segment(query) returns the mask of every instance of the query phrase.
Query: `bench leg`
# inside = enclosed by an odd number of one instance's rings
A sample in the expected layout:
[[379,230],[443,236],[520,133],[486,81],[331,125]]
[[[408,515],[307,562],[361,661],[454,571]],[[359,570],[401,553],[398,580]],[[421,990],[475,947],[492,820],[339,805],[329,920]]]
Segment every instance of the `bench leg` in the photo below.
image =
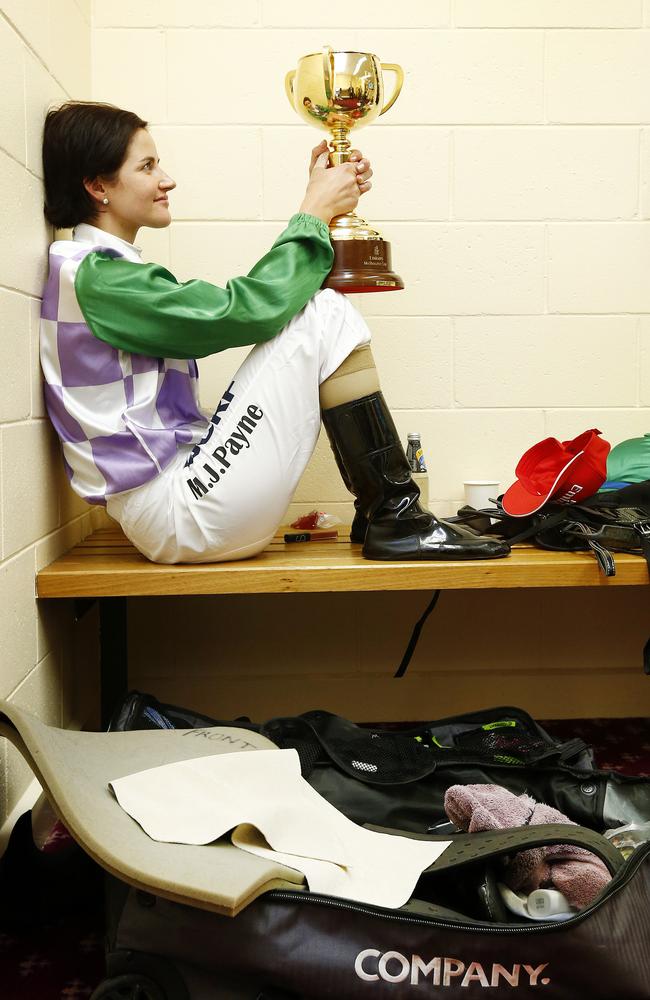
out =
[[128,684],[127,617],[127,597],[103,597],[99,599],[100,631],[100,713],[102,730],[106,730],[111,717],[118,703],[127,694]]

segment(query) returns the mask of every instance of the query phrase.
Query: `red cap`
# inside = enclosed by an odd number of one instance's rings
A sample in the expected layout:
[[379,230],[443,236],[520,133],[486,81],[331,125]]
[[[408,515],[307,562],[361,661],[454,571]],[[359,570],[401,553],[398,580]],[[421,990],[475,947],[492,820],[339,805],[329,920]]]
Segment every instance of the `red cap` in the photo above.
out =
[[594,495],[606,479],[606,461],[611,445],[599,437],[601,431],[592,428],[570,441],[560,442],[554,438],[547,438],[529,449],[518,462],[516,469],[517,481],[505,493],[502,500],[503,509],[512,516],[525,516],[536,512],[549,500],[559,503],[579,503]]

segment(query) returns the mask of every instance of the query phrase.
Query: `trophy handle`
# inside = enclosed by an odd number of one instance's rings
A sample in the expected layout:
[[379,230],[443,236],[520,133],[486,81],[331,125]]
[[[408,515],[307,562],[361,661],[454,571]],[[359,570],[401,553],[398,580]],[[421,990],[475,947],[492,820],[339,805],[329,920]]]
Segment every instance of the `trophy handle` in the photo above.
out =
[[295,109],[294,101],[293,84],[296,74],[296,70],[292,70],[286,73],[285,80],[285,89],[290,105]]
[[334,84],[334,55],[331,46],[323,46],[323,69],[325,93],[330,108],[333,102]]
[[395,90],[391,98],[382,109],[379,114],[382,115],[392,107],[400,93],[404,82],[404,75],[402,67],[397,64],[381,63],[381,67],[383,71],[392,71],[396,76]]

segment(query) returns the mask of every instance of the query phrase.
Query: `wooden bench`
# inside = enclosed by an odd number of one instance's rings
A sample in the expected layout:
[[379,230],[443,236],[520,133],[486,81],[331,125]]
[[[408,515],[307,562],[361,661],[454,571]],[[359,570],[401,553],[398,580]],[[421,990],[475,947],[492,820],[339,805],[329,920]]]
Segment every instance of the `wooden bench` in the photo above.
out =
[[264,552],[249,560],[208,564],[167,566],[151,563],[137,552],[118,527],[99,529],[37,574],[38,598],[74,598],[82,608],[89,599],[98,599],[100,619],[100,655],[102,722],[106,723],[109,710],[126,691],[128,679],[126,598],[144,596],[390,591],[487,588],[491,589],[636,586],[648,583],[648,566],[641,556],[616,554],[616,577],[605,578],[590,554],[549,552],[529,545],[517,546],[509,557],[495,560],[446,562],[375,562],[363,559],[360,546],[347,541],[347,529],[341,529],[338,540],[318,540],[303,544],[288,544],[283,541],[283,529]]

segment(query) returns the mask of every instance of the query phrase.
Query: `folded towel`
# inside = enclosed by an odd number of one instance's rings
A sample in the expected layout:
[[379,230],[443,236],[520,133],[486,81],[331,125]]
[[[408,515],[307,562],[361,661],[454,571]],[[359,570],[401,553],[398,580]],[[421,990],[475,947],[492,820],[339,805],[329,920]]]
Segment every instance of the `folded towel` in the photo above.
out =
[[[559,844],[522,851],[507,861],[501,879],[515,891],[528,894],[537,888],[554,888],[563,893],[571,905],[580,909],[591,903],[609,881],[611,877],[604,863],[588,850],[576,846]],[[462,829],[469,832],[504,829],[520,826],[559,823],[574,825],[566,816],[550,806],[537,802],[527,794],[515,795],[497,784],[452,785],[445,794],[444,806],[449,819]]]

